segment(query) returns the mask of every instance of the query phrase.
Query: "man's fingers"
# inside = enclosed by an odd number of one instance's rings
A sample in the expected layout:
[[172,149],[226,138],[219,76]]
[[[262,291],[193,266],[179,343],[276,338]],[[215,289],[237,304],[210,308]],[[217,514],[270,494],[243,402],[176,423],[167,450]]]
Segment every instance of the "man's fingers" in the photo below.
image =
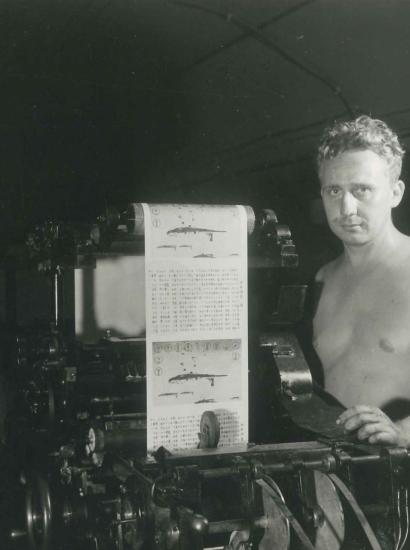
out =
[[337,420],[337,423],[342,425],[347,432],[352,432],[356,431],[357,438],[362,441],[366,441],[370,444],[407,446],[408,440],[403,433],[380,408],[363,405],[359,405],[350,408],[343,412]]
[[379,410],[373,407],[368,406],[364,405],[357,405],[346,410],[339,416],[336,422],[339,424],[343,424],[351,418],[357,415],[358,414]]
[[387,420],[379,412],[373,410],[368,412],[362,412],[357,414],[345,421],[344,426],[345,430],[350,431],[355,430],[366,424],[379,423],[383,420]]
[[394,433],[380,432],[370,436],[368,440],[370,444],[392,445],[397,445],[397,438],[395,434]]
[[370,439],[370,435],[371,436],[378,434],[387,434],[392,437],[395,437],[395,433],[394,427],[387,423],[379,422],[375,422],[366,424],[359,429],[357,433],[358,440]]

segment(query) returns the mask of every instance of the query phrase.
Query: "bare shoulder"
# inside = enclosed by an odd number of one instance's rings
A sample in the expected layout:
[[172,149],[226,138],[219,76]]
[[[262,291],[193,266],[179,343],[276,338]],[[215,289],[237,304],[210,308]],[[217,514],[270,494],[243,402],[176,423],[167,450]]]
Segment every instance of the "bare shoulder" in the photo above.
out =
[[403,236],[403,246],[402,246],[404,253],[404,255],[407,260],[410,259],[410,236],[404,235]]
[[410,237],[406,235],[401,235],[401,239],[400,244],[398,251],[389,258],[389,263],[394,270],[399,270],[409,275],[410,271]]
[[338,271],[341,261],[341,257],[339,257],[334,260],[326,264],[320,268],[316,274],[315,279],[316,283],[323,283],[334,275]]

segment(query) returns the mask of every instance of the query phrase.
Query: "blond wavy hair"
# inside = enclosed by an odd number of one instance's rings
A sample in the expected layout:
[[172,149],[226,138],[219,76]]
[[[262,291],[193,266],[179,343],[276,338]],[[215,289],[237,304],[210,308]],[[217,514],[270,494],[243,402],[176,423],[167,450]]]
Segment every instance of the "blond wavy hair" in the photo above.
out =
[[332,159],[342,152],[360,150],[370,150],[378,155],[387,161],[392,179],[397,180],[400,176],[402,166],[402,162],[405,152],[396,133],[384,122],[380,120],[372,118],[366,115],[362,115],[355,119],[347,121],[336,122],[331,126],[325,129],[319,144],[317,158],[317,165],[319,169],[324,160]]

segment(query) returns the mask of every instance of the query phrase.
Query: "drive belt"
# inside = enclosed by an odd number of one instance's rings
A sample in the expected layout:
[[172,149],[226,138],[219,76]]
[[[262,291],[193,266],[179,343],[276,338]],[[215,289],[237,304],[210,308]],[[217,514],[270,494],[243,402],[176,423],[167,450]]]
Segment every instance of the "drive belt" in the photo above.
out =
[[[379,542],[373,530],[352,493],[341,479],[334,474],[327,474],[336,487],[345,498],[358,520],[367,538],[372,550],[382,550]],[[280,498],[276,492],[264,478],[262,478],[255,481],[259,486],[271,496],[275,503],[278,509],[289,522],[304,548],[308,550],[314,550],[314,546],[298,521],[284,502]]]
[[289,522],[303,546],[306,550],[315,550],[314,546],[308,537],[300,524],[289,509],[285,503],[281,500],[279,496],[276,492],[269,484],[264,478],[256,479],[256,483],[265,491],[269,494],[274,501],[278,509]]
[[345,484],[337,475],[333,474],[328,474],[333,483],[342,494],[350,506],[352,510],[356,516],[368,540],[372,550],[382,550],[381,546],[377,539],[375,534],[364,514],[357,502],[355,498],[351,492]]

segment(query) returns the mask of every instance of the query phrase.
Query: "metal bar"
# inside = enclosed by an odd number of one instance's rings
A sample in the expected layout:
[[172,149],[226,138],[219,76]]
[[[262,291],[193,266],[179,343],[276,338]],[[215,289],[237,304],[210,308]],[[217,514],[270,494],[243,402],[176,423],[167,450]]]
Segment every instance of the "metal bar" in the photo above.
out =
[[203,478],[208,479],[220,478],[231,475],[234,475],[239,473],[237,468],[233,467],[221,467],[223,468],[209,469],[203,469],[199,470],[199,473]]
[[248,529],[249,529],[249,521],[242,519],[232,519],[230,520],[226,520],[211,522],[209,523],[208,532],[210,534],[217,534]]
[[[301,469],[327,471],[326,461],[322,459],[312,460],[304,460],[299,463],[285,462],[281,462],[269,464],[262,464],[263,471],[270,473],[282,473],[296,471]],[[208,479],[212,478],[216,479],[230,475],[234,475],[239,473],[237,467],[233,466],[228,467],[199,469],[199,474],[203,477]],[[359,464],[378,463],[384,461],[384,458],[377,455],[364,455],[366,456],[353,457],[349,457],[349,463]]]
[[387,515],[391,512],[391,508],[389,505],[385,504],[368,504],[362,506],[362,509],[366,516],[382,515],[383,516]]
[[153,480],[147,476],[143,474],[137,469],[130,465],[125,459],[120,456],[116,454],[114,455],[113,455],[118,462],[133,475],[137,477],[147,485],[150,486],[154,485],[153,484]]
[[366,455],[364,456],[359,456],[351,457],[350,462],[354,464],[366,464],[374,462],[376,463],[379,462],[383,462],[387,459],[384,458],[379,455]]

